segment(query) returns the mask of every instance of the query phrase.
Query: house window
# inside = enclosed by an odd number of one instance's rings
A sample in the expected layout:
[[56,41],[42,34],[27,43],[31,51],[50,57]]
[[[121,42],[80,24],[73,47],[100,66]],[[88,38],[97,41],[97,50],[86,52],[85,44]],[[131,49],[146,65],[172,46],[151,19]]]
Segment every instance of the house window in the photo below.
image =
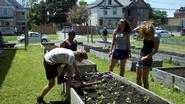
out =
[[108,0],[108,5],[112,5],[112,0]]
[[5,8],[3,10],[3,15],[6,16],[8,15],[8,10],[9,9]]
[[104,10],[104,15],[107,15],[108,13],[108,12],[105,8]]
[[2,21],[1,25],[4,26],[10,26],[10,23],[7,21]]
[[117,15],[117,8],[115,7],[113,7],[113,15]]

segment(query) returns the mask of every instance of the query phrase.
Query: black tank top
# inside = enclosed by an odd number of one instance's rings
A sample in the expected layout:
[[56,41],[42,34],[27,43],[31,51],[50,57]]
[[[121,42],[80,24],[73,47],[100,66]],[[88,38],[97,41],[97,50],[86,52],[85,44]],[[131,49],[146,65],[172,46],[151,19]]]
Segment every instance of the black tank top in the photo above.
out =
[[154,47],[154,41],[152,40],[148,40],[144,39],[143,44],[143,48],[141,50],[141,56],[144,56],[152,52]]

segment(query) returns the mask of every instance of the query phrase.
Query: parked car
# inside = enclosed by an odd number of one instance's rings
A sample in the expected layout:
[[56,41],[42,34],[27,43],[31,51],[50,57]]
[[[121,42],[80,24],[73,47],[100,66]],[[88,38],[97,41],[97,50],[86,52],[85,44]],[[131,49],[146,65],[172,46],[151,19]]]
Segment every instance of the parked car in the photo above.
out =
[[[47,35],[42,35],[38,32],[28,32],[28,38],[29,42],[48,42],[49,40]],[[24,42],[25,40],[25,35],[20,35],[22,36],[18,36],[17,39],[19,42]]]
[[155,35],[156,33],[159,38],[162,37],[173,37],[174,35],[165,30],[161,30],[159,31],[155,31]]
[[184,26],[181,30],[181,36],[185,36],[185,28]]

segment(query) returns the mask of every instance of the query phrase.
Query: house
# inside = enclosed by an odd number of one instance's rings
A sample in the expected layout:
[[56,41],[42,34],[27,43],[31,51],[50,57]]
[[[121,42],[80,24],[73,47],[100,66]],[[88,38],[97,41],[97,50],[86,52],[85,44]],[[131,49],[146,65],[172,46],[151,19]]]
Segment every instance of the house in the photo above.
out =
[[184,17],[185,19],[185,7],[180,7],[180,9],[177,9],[174,14],[174,17],[179,18],[183,18]]
[[96,0],[96,1],[92,3],[87,6],[91,15],[89,19],[89,24],[92,26],[96,26],[100,28],[105,27],[105,25],[108,29],[113,28],[117,27],[116,26],[116,25],[121,18],[124,18],[128,20],[133,28],[137,26],[137,25],[143,21],[148,20],[149,16],[149,11],[150,7],[143,1],[145,0]]
[[21,32],[25,29],[26,25],[26,9],[19,3],[15,0],[0,0],[0,31],[4,34],[10,34],[12,35],[16,33],[14,32]]

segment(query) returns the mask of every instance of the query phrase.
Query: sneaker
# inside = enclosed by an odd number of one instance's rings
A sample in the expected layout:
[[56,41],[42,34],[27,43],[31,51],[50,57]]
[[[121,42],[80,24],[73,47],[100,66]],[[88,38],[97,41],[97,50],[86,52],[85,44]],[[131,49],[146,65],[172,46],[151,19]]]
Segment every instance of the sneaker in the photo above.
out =
[[37,97],[37,104],[46,104],[46,103],[43,99],[43,97]]
[[68,81],[67,80],[64,76],[59,76],[57,80],[58,84],[60,84]]

